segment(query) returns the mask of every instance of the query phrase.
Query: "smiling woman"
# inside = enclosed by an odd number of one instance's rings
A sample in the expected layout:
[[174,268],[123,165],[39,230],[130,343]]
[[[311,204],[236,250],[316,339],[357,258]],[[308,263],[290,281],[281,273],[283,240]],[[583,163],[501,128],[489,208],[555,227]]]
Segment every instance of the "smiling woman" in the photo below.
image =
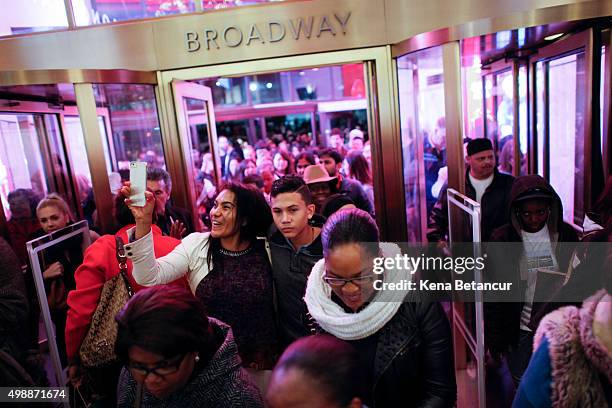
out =
[[424,302],[415,292],[399,291],[384,292],[374,290],[374,282],[381,278],[385,281],[395,281],[399,276],[387,270],[382,276],[372,273],[373,259],[379,256],[392,257],[399,253],[399,248],[395,245],[380,243],[378,229],[372,218],[364,211],[358,209],[340,210],[332,215],[325,224],[321,233],[323,246],[324,259],[315,264],[309,277],[304,300],[320,331],[324,331],[353,345],[358,350],[360,370],[366,376],[362,402],[369,406],[384,407],[405,407],[428,406],[453,407],[456,399],[456,385],[454,372],[450,326],[439,303]]
[[[272,221],[271,212],[261,192],[243,185],[230,183],[221,188],[210,212],[212,227],[210,233],[193,233],[184,238],[181,244],[166,256],[156,259],[152,250],[151,219],[155,200],[152,193],[146,192],[147,204],[143,207],[135,207],[128,201],[136,222],[136,227],[128,232],[131,241],[126,247],[127,255],[134,263],[133,275],[137,283],[146,286],[165,284],[186,275],[192,291],[203,304],[210,315],[227,323],[233,328],[243,366],[265,371],[273,367],[277,350],[277,337],[273,304],[271,268],[263,242],[256,237],[264,236]],[[123,196],[130,197],[130,190],[128,186],[122,189]]]

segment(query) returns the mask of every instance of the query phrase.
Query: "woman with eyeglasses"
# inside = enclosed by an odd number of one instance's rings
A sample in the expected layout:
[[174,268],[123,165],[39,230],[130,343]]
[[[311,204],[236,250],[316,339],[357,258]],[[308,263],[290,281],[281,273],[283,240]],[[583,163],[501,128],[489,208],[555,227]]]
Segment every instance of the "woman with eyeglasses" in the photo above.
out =
[[125,366],[121,374],[118,386],[118,407],[131,408],[135,406],[146,408],[234,407],[263,408],[260,394],[248,375],[241,367],[231,328],[220,321],[207,317],[203,306],[187,289],[159,286],[140,291],[134,296],[117,316],[118,328],[116,353]]
[[417,291],[381,289],[410,279],[410,270],[386,269],[375,259],[395,257],[401,253],[396,244],[379,243],[379,230],[369,214],[359,209],[349,209],[336,212],[328,219],[321,232],[324,258],[314,266],[308,280],[305,299],[309,312],[316,324],[318,331],[326,332],[353,345],[358,350],[360,371],[365,375],[363,401],[365,405],[379,408],[428,406],[453,407],[456,399],[456,388],[450,326],[439,303],[422,301]]
[[[271,267],[263,240],[257,238],[265,235],[272,222],[271,210],[260,191],[241,184],[230,183],[222,187],[214,202],[210,215],[212,227],[210,232],[190,234],[168,255],[156,259],[152,250],[151,225],[154,198],[151,193],[145,191],[146,203],[145,207],[136,207],[126,200],[136,221],[135,228],[127,232],[131,242],[125,246],[127,256],[133,260],[133,276],[138,284],[145,286],[164,284],[181,277],[186,276],[192,291],[205,307],[209,315],[230,325],[234,333],[243,365],[254,370],[271,370],[275,363],[278,341],[274,314],[272,276]],[[122,195],[129,198],[130,192],[129,185],[122,188]]]

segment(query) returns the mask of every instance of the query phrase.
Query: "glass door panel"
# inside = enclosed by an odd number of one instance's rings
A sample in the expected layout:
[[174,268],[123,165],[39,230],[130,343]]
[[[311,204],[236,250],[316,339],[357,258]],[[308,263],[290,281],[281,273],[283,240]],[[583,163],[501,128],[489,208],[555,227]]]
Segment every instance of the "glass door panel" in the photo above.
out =
[[399,88],[401,132],[407,219],[409,241],[414,242],[426,241],[425,233],[428,215],[438,199],[441,187],[447,180],[444,87],[442,52],[440,46],[403,56],[398,59],[398,76]]
[[[217,138],[211,89],[205,86],[189,82],[174,80],[172,84],[175,108],[181,142],[182,153],[186,164],[187,188],[193,213],[208,226],[210,207],[221,181],[221,164],[228,172],[230,167],[229,157],[225,158],[228,163],[220,163],[217,147]],[[196,166],[201,162],[201,168]]]
[[17,189],[30,189],[39,197],[44,196],[48,191],[46,170],[43,164],[43,157],[38,140],[38,132],[35,126],[33,114],[22,114],[0,113],[0,195],[6,219],[10,219],[11,215],[8,202],[8,194]]
[[549,118],[548,122],[550,139],[549,144],[549,180],[563,201],[563,215],[565,220],[573,220],[574,210],[574,201],[576,181],[575,176],[581,170],[569,164],[574,162],[577,166],[577,149],[583,141],[582,136],[584,132],[584,113],[580,103],[584,97],[584,83],[580,83],[584,78],[584,64],[585,52],[554,59],[548,63],[549,84],[558,84],[558,86],[549,86],[548,90],[549,106]]
[[[94,215],[96,208],[92,180],[82,127],[80,116],[69,115],[71,116],[64,116],[64,127],[66,135],[66,145],[71,159],[72,169],[76,182],[79,201],[84,217],[92,228],[99,227]],[[110,189],[112,194],[115,195],[121,186],[121,177],[118,172],[113,173],[111,156],[106,129],[106,124],[107,116],[100,115],[97,119],[104,150],[104,158],[106,166],[106,172],[109,176]]]
[[484,75],[485,111],[485,116],[488,120],[484,121],[486,137],[492,140],[494,147],[497,160],[498,170],[503,173],[512,174],[514,162],[514,144],[513,140],[514,118],[514,80],[512,66],[507,66],[500,70]]
[[[587,138],[592,138],[590,104],[592,96],[592,83],[587,71],[592,65],[592,55],[589,51],[591,40],[591,30],[587,30],[542,48],[534,62],[535,70],[536,119],[537,160],[538,173],[548,180],[562,200],[564,221],[576,225],[582,225],[585,208],[590,205],[590,165],[591,152],[587,150]],[[599,151],[599,146],[595,145],[591,147]]]

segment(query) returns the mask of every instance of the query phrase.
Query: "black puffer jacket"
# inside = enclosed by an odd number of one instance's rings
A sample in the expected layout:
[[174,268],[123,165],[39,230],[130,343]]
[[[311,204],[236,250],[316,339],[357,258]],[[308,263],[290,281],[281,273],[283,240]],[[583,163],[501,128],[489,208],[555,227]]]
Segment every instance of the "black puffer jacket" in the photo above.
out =
[[[510,202],[510,192],[514,178],[509,175],[500,173],[495,169],[492,183],[488,186],[481,199],[482,214],[481,219],[481,241],[488,241],[493,230],[503,225],[508,222],[508,205]],[[428,241],[434,243],[440,241],[448,241],[448,208],[447,193],[448,185],[444,185],[438,199],[429,216],[427,234]],[[476,201],[476,192],[469,179],[469,167],[465,175],[465,192],[467,196]]]
[[[550,195],[553,199],[551,205],[551,211],[548,221],[548,228],[554,254],[558,264],[559,271],[566,272],[573,253],[574,244],[567,244],[559,245],[559,243],[574,243],[578,241],[577,234],[571,226],[562,220],[563,209],[561,200],[551,185],[538,175],[519,176],[514,182],[511,191],[510,222],[495,230],[491,237],[491,243],[486,250],[488,257],[485,274],[487,280],[501,282],[512,282],[512,290],[501,297],[494,293],[495,301],[485,302],[485,340],[490,351],[499,352],[507,351],[510,346],[517,344],[519,336],[521,315],[524,303],[515,301],[523,298],[527,285],[526,279],[521,279],[521,263],[525,257],[524,247],[515,243],[522,243],[521,227],[516,215],[517,199],[532,190],[539,189]],[[534,332],[537,327],[547,302],[537,302],[533,304],[529,326]]]
[[[457,391],[454,367],[453,348],[449,323],[441,306],[436,302],[424,302],[416,292],[410,292],[394,316],[378,333],[374,363],[371,408],[426,407],[433,408],[454,407]],[[317,326],[315,331],[322,332]]]

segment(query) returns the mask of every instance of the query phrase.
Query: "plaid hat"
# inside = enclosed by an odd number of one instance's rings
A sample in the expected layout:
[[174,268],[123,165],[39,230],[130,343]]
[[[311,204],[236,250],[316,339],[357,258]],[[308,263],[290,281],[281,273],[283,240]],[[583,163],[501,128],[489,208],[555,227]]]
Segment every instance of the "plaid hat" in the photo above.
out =
[[471,156],[482,151],[493,150],[493,146],[491,141],[486,138],[477,138],[469,141],[467,145],[467,156]]

